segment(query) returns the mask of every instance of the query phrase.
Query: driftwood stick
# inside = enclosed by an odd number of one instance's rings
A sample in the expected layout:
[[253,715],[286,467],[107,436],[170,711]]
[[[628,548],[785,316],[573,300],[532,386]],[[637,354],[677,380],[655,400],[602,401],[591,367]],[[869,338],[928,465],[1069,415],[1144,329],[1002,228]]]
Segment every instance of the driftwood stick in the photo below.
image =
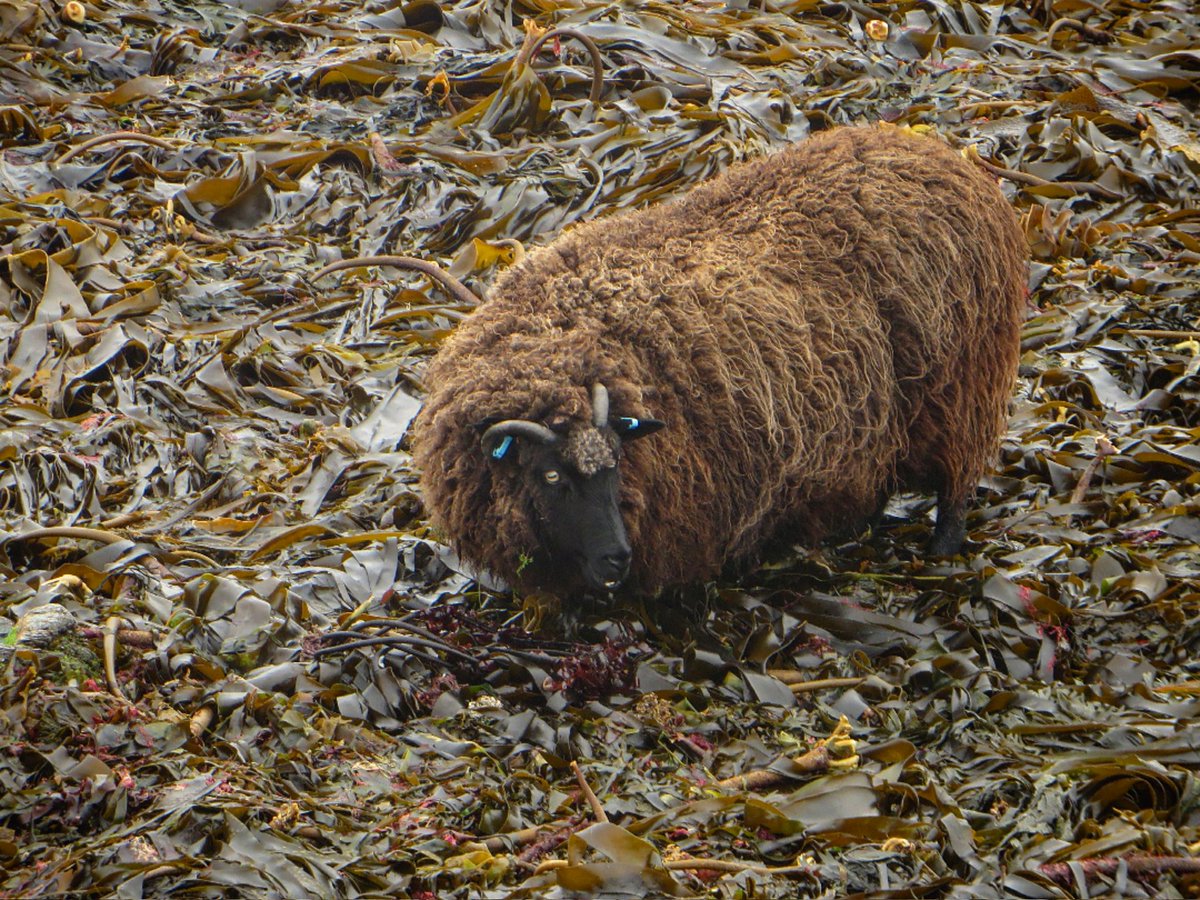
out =
[[116,636],[121,624],[120,617],[108,617],[103,628],[103,655],[105,675],[111,694],[122,700],[126,700],[117,677],[116,664],[116,652],[117,640]]
[[1140,855],[1123,857],[1093,857],[1064,862],[1044,863],[1039,868],[1040,874],[1066,887],[1072,887],[1074,883],[1073,865],[1079,866],[1087,880],[1116,874],[1123,865],[1131,875],[1154,875],[1168,872],[1182,874],[1200,873],[1200,858]]
[[[816,875],[814,870],[811,866],[802,865],[775,867],[737,861],[695,857],[664,860],[663,865],[665,869],[675,871],[686,870],[723,872],[727,873],[752,872],[765,875]],[[572,864],[567,860],[548,860],[539,865],[535,874],[567,867]]]
[[128,540],[125,536],[99,529],[79,526],[56,526],[38,529],[8,536],[7,542],[34,540],[46,538],[67,538],[79,540],[87,540],[107,544],[113,544]]
[[1116,454],[1117,450],[1107,437],[1100,435],[1096,437],[1096,449],[1095,456],[1088,464],[1081,476],[1078,483],[1071,496],[1070,503],[1075,504],[1082,502],[1087,493],[1096,471],[1105,458]]
[[807,693],[836,688],[855,687],[866,681],[865,677],[840,677],[792,683],[788,685],[791,691],[795,694]]
[[1118,200],[1122,198],[1121,194],[1092,182],[1068,181],[1053,181],[1028,173],[1002,167],[982,158],[975,147],[967,147],[967,154],[970,159],[994,175],[1018,183],[1034,186],[1057,186],[1080,193],[1084,193],[1110,200]]
[[348,268],[361,268],[373,266],[393,267],[421,272],[438,282],[445,289],[459,302],[472,307],[482,303],[481,299],[460,281],[439,265],[431,261],[406,256],[382,255],[339,260],[323,267],[314,274],[311,280],[315,281],[326,275]]
[[211,569],[221,568],[220,564],[213,559],[197,551],[181,549],[168,551],[155,551],[163,560],[174,563],[180,563],[186,561],[195,561]]
[[[146,630],[118,627],[115,636],[118,644],[139,649],[153,649],[156,645],[156,640],[153,633]],[[105,634],[104,628],[86,627],[80,630],[81,637],[90,639],[103,638]]]
[[201,737],[211,724],[215,716],[215,708],[210,705],[203,707],[195,712],[192,716],[189,723],[189,731],[193,738],[198,739]]
[[571,768],[584,796],[591,808],[597,822],[609,822],[608,817],[601,803],[589,785],[580,767],[576,761],[571,761]]
[[785,684],[795,693],[802,693],[813,692],[826,689],[857,686],[865,681],[865,677],[860,676],[827,678],[808,680],[807,673],[794,669],[768,669],[767,674]]
[[148,144],[166,149],[175,149],[175,144],[163,139],[132,131],[119,131],[108,134],[96,136],[70,148],[54,164],[60,165],[92,148],[109,143],[139,143]]
[[1200,331],[1182,331],[1147,329],[1113,329],[1113,334],[1122,334],[1149,338],[1184,341],[1200,340]]
[[584,821],[583,817],[574,816],[567,820],[556,824],[532,826],[514,831],[492,835],[482,839],[463,843],[461,847],[464,852],[470,852],[485,849],[494,854],[513,848],[524,847],[518,855],[520,861],[531,864],[546,853],[554,849],[567,839]]
[[669,870],[704,870],[735,873],[746,871],[762,874],[779,875],[816,874],[811,866],[801,865],[774,867],[731,860],[723,860],[708,858],[690,857],[664,861],[664,866]]
[[511,846],[517,847],[526,845],[538,840],[539,836],[547,832],[547,828],[543,826],[532,826],[507,833],[493,835],[481,840],[465,842],[461,845],[462,852],[473,852],[481,849],[485,849],[494,854],[502,851]]
[[1159,693],[1180,693],[1194,695],[1200,695],[1200,680],[1191,680],[1193,681],[1180,682],[1153,687],[1152,690]]
[[831,756],[828,748],[823,742],[799,757],[793,758],[794,771],[785,773],[764,769],[755,770],[723,779],[716,784],[720,788],[751,792],[767,790],[789,782],[797,775],[812,775],[823,774],[829,770]]
[[[131,538],[106,530],[81,526],[53,526],[10,535],[0,543],[59,538],[91,541],[104,544],[114,544],[126,541],[137,543]],[[176,562],[187,559],[195,560],[211,568],[219,568],[219,564],[214,560],[196,551],[184,550],[163,550],[148,544],[138,544],[151,554],[155,559]]]
[[572,817],[565,826],[546,833],[544,829],[538,837],[518,854],[518,861],[531,866],[566,841],[584,822],[583,817]]
[[847,717],[842,716],[830,735],[804,754],[791,760],[795,770],[790,772],[780,772],[772,770],[755,770],[718,781],[717,787],[745,791],[754,791],[772,788],[785,783],[800,775],[822,774],[832,769],[849,769],[858,765],[859,759],[856,750],[856,742],[850,737],[851,726]]

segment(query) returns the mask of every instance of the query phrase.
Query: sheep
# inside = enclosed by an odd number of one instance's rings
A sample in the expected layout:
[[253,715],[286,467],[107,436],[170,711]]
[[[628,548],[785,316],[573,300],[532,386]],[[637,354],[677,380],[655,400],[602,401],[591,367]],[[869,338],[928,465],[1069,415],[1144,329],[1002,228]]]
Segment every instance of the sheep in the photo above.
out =
[[752,565],[775,538],[809,544],[866,524],[897,490],[937,491],[937,518],[929,552],[951,556],[964,540],[966,503],[997,448],[1014,382],[1026,293],[1027,248],[1015,215],[993,179],[938,140],[883,125],[831,129],[767,157],[735,165],[677,200],[577,225],[500,276],[486,301],[459,325],[427,369],[427,400],[414,422],[413,450],[427,509],[464,559],[524,590],[652,595]]

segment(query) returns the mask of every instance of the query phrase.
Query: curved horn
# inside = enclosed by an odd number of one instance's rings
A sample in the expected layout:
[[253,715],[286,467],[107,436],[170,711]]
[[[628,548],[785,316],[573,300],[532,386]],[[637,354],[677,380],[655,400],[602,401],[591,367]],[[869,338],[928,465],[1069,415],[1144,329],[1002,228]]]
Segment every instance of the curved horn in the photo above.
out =
[[593,424],[598,428],[603,428],[608,424],[609,410],[609,398],[607,390],[603,384],[597,382],[592,389]]
[[484,450],[499,460],[509,448],[507,442],[516,437],[524,438],[540,444],[547,445],[555,443],[559,440],[559,436],[545,425],[531,421],[514,419],[501,421],[489,427],[482,436],[481,441]]
[[406,256],[384,255],[343,259],[330,264],[317,271],[312,277],[313,282],[323,276],[343,269],[373,266],[389,266],[403,269],[419,271],[435,280],[459,302],[469,306],[477,306],[483,301],[460,281],[439,265],[431,261]]

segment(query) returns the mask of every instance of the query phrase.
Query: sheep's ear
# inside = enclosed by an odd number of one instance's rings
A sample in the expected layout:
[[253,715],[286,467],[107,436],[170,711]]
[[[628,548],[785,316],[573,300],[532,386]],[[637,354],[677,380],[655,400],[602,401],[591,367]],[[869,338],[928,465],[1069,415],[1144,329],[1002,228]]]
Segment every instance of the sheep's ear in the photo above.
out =
[[617,417],[612,420],[612,426],[617,433],[624,441],[628,441],[647,436],[653,434],[663,428],[665,423],[656,419],[652,419],[628,417]]

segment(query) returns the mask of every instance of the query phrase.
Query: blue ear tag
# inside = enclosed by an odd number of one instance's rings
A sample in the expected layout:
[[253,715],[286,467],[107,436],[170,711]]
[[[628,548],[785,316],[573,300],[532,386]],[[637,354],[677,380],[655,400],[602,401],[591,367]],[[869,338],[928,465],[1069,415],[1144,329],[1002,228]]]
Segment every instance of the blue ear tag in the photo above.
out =
[[639,419],[631,417],[621,417],[621,421],[627,425],[626,430],[631,432],[637,430],[640,425]]
[[507,435],[503,439],[494,449],[491,454],[493,458],[498,460],[504,457],[511,445],[513,440],[512,435]]

